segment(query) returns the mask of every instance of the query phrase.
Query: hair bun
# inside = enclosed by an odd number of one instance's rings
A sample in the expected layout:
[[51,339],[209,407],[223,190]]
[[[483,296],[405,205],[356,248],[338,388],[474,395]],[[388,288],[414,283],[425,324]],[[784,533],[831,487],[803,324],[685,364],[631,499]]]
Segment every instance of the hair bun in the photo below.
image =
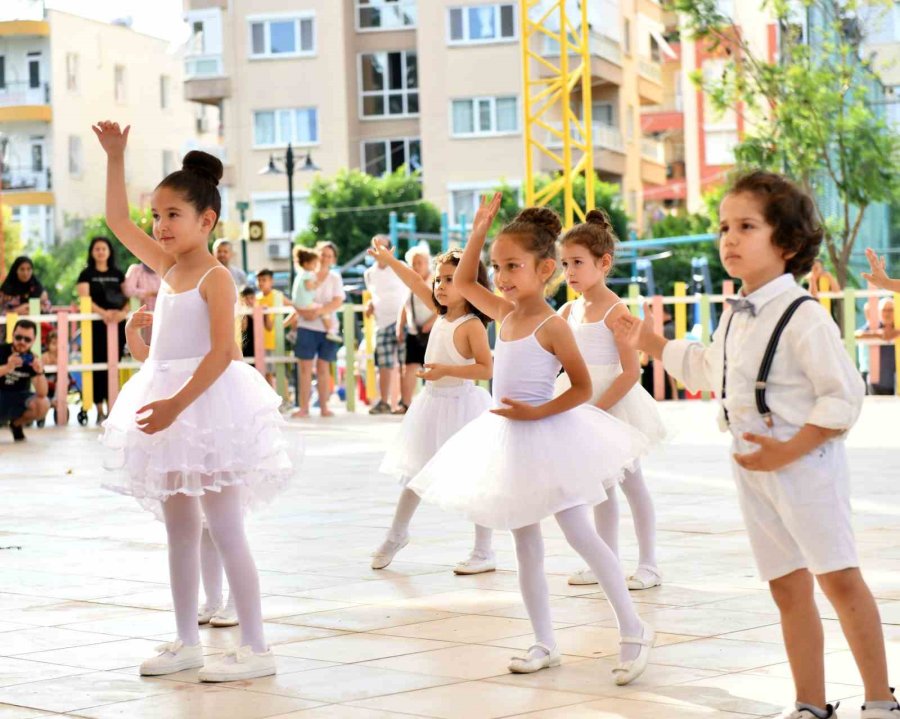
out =
[[557,212],[550,208],[546,207],[530,207],[521,211],[516,218],[517,221],[530,223],[538,226],[548,231],[555,237],[559,235],[562,229],[562,222]]
[[585,217],[585,222],[590,224],[599,226],[604,229],[611,231],[613,229],[611,221],[605,210],[598,208],[589,211]]
[[223,175],[224,168],[222,162],[216,157],[208,153],[196,150],[192,150],[185,155],[183,159],[182,166],[182,171],[193,173],[201,176],[217,186]]

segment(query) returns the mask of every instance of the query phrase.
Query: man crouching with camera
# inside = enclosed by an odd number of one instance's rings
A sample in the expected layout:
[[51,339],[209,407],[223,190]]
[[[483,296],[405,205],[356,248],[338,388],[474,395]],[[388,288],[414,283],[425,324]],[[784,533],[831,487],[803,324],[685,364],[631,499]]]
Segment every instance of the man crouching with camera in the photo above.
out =
[[[16,323],[13,333],[13,343],[0,344],[0,425],[8,423],[15,441],[23,441],[25,437],[23,427],[34,421],[43,419],[49,411],[48,384],[40,358],[31,351],[36,338],[37,328],[36,324],[30,320],[22,319]],[[34,392],[30,391],[33,380]]]

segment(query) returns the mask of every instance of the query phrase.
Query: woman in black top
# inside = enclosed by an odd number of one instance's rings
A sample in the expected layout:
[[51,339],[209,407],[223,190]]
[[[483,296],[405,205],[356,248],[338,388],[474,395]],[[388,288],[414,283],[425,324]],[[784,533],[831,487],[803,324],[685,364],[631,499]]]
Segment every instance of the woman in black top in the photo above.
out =
[[[108,358],[107,349],[107,322],[114,321],[118,323],[119,354],[121,358],[125,343],[124,322],[127,317],[127,300],[122,286],[125,278],[124,273],[117,267],[112,245],[106,237],[99,236],[92,239],[88,253],[87,266],[78,277],[77,288],[79,296],[91,298],[93,312],[100,314],[104,321],[94,321],[92,331],[92,362],[97,363],[106,362]],[[95,371],[94,376],[94,398],[98,414],[97,420],[98,425],[108,413],[108,406],[104,410],[103,403],[108,401],[108,371]]]
[[26,256],[19,256],[13,263],[8,274],[0,286],[0,311],[5,312],[11,311],[20,315],[29,314],[29,299],[40,299],[42,312],[49,312],[51,305],[47,292],[39,281],[34,275],[34,268],[31,259]]

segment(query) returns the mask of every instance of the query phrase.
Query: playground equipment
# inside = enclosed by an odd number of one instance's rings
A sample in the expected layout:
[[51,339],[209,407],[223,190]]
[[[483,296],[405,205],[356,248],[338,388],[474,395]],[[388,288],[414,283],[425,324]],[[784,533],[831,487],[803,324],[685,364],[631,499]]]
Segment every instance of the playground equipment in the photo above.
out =
[[416,224],[416,216],[412,213],[407,213],[405,221],[401,221],[397,213],[392,211],[389,215],[389,235],[392,245],[395,249],[395,254],[400,252],[400,239],[406,240],[406,249],[410,249],[417,244],[424,241],[432,245],[439,242],[440,252],[446,252],[454,245],[461,247],[465,245],[469,228],[468,219],[464,213],[459,213],[457,224],[451,224],[449,213],[441,212],[441,222],[440,233],[430,233],[418,232]]

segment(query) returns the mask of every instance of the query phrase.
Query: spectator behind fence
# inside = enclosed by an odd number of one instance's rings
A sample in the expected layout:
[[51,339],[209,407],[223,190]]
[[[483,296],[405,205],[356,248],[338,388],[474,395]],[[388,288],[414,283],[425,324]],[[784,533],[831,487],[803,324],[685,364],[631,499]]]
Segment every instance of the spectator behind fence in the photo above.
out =
[[[278,290],[274,289],[274,279],[273,272],[269,269],[263,269],[258,272],[256,277],[259,290],[256,297],[258,303],[265,308],[274,308],[278,302],[280,296],[283,305],[283,294]],[[275,320],[275,314],[264,314],[264,345],[266,357],[274,357],[276,345]],[[273,370],[267,364],[265,371],[265,376],[268,382],[274,386],[275,379]]]
[[230,241],[226,239],[218,239],[213,246],[213,251],[218,261],[229,270],[237,287],[241,287],[247,284],[247,278],[246,274],[242,269],[232,266],[233,254],[234,256],[232,245]]
[[[378,261],[373,266],[368,268],[364,274],[365,286],[372,296],[365,309],[366,316],[374,316],[376,329],[374,362],[377,369],[380,397],[378,401],[370,410],[370,414],[391,414],[396,403],[399,386],[398,368],[400,363],[397,324],[399,313],[408,293],[406,286],[388,266]],[[372,242],[391,250],[391,241],[387,236],[378,235],[373,238]]]
[[[104,363],[108,362],[107,341],[107,322],[115,322],[118,334],[118,353],[121,358],[125,343],[124,323],[127,317],[126,305],[127,301],[123,287],[125,276],[116,264],[112,245],[106,237],[99,236],[92,238],[87,257],[87,265],[78,277],[76,288],[79,296],[91,298],[93,312],[101,316],[102,321],[93,321],[92,326],[92,363]],[[108,371],[94,371],[93,391],[95,404],[97,408],[97,424],[101,423],[108,413],[108,406],[104,412],[104,403],[108,403]]]
[[[431,329],[438,315],[414,293],[410,292],[401,310],[397,325],[397,337],[400,350],[401,364],[401,394],[400,403],[394,414],[405,414],[411,403],[418,379],[416,374],[425,362],[425,351]],[[405,256],[406,263],[430,286],[432,282],[431,259],[428,245],[422,244],[409,249]]]
[[[255,357],[255,328],[252,314],[248,315],[240,315],[241,329],[241,348],[243,357]],[[252,310],[256,304],[256,292],[250,285],[245,285],[240,288],[240,302],[242,309],[245,308]],[[264,324],[273,322],[272,315],[264,315]]]
[[[320,283],[317,274],[321,262],[319,252],[314,249],[298,246],[294,248],[293,259],[297,272],[292,289],[291,303],[297,309],[316,310],[319,306],[315,301],[316,291]],[[343,339],[338,333],[338,324],[335,318],[326,315],[321,318],[326,330],[326,338],[330,341],[343,345]],[[296,311],[284,324],[289,325],[295,325],[300,317]]]
[[[45,348],[41,358],[42,365],[46,368],[49,366],[56,366],[58,363],[58,334],[56,330],[52,330],[48,334]],[[48,391],[47,396],[51,403],[54,401],[55,397],[57,374],[56,372],[45,372],[48,385]]]
[[857,337],[861,338],[882,340],[891,344],[883,344],[876,347],[879,359],[877,376],[873,377],[871,370],[867,377],[867,387],[869,395],[894,395],[896,388],[895,380],[896,374],[896,342],[900,332],[894,325],[894,301],[890,298],[882,298],[879,302],[879,308],[880,320],[877,327],[873,328],[867,323],[866,327],[857,332]]
[[[30,320],[22,319],[16,323],[13,332],[13,342],[0,344],[0,425],[8,423],[15,441],[19,442],[25,439],[23,427],[35,420],[43,420],[50,408],[47,379],[44,375],[42,360],[33,354],[32,350],[37,334],[37,325]],[[30,391],[33,380],[34,392]]]
[[0,312],[14,312],[20,315],[29,313],[29,300],[39,298],[42,312],[50,312],[51,304],[47,292],[35,275],[32,260],[26,256],[21,256],[15,259],[6,277],[0,286]]
[[298,400],[299,408],[291,417],[300,418],[309,416],[313,369],[315,364],[321,417],[333,416],[327,405],[331,390],[330,362],[335,362],[341,345],[328,339],[324,318],[329,317],[336,327],[338,310],[346,298],[340,273],[331,269],[338,261],[337,247],[331,242],[323,241],[315,245],[320,257],[320,265],[315,277],[318,283],[314,299],[319,308],[310,310],[302,309],[295,310],[299,316],[297,337],[294,351],[300,365],[299,395]]
[[125,296],[129,298],[137,298],[140,305],[146,306],[147,310],[151,312],[155,309],[156,300],[161,286],[161,278],[146,264],[140,262],[132,265],[126,270],[123,288]]

